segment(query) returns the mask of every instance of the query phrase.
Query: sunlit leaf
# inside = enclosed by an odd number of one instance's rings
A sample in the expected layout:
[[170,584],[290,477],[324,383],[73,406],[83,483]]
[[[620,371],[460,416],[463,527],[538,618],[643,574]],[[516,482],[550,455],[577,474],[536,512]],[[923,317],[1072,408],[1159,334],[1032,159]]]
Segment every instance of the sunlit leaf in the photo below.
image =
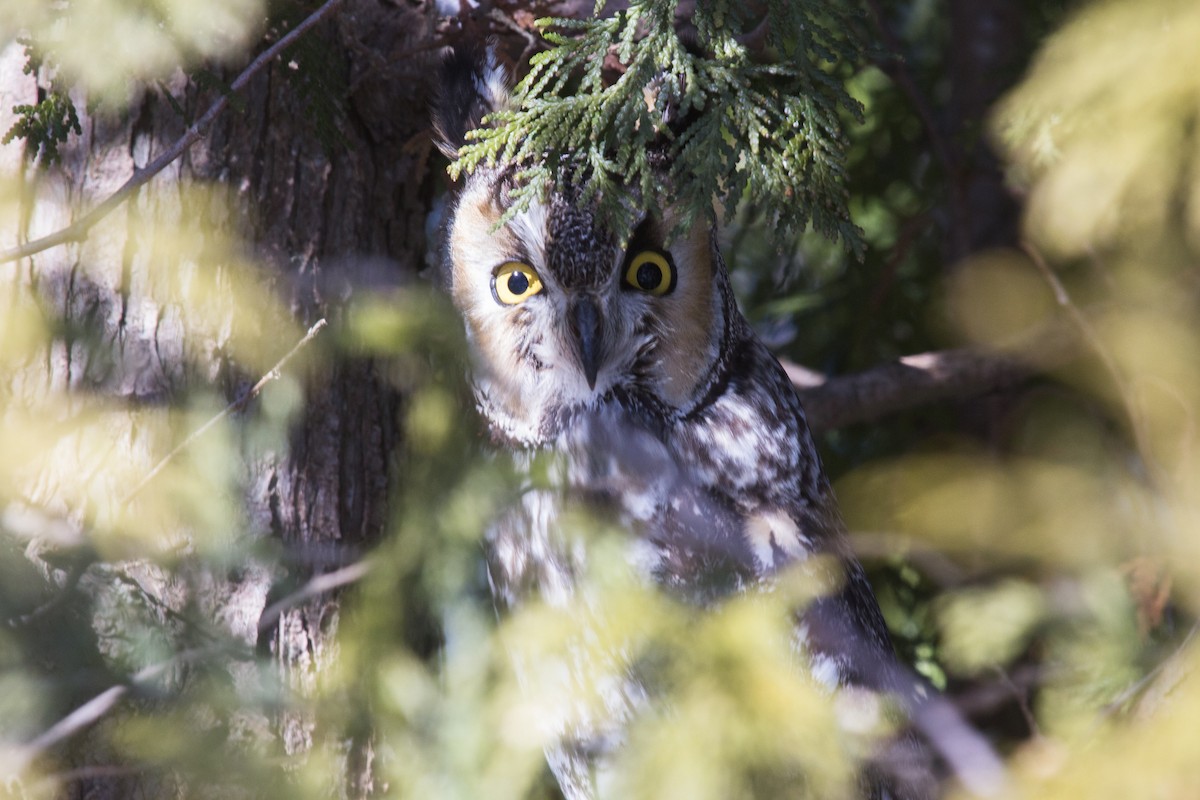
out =
[[263,21],[263,0],[221,0],[199,4],[176,0],[72,0],[68,8],[35,0],[6,0],[0,19],[0,38],[6,38],[22,31],[31,36],[36,52],[55,66],[70,83],[85,87],[96,96],[122,105],[127,99],[131,82],[165,78],[182,65],[213,58],[229,57],[241,52]]
[[942,633],[942,655],[950,668],[961,674],[975,674],[989,667],[1006,665],[1019,654],[1034,632],[1034,627],[1046,617],[1047,609],[1042,593],[1037,587],[1018,580],[1008,580],[994,586],[945,594],[939,600],[939,621]]
[[1059,257],[1079,257],[1097,248],[1122,247],[1122,237],[1162,235],[1173,222],[1173,207],[1187,207],[1193,238],[1200,234],[1194,223],[1200,198],[1194,178],[1196,141],[1191,123],[1200,109],[1200,53],[1194,45],[1200,35],[1200,6],[1190,0],[1103,0],[1088,5],[1044,46],[1025,80],[998,106],[992,126],[1019,183],[1031,190],[1025,218],[1026,232],[1048,251]]

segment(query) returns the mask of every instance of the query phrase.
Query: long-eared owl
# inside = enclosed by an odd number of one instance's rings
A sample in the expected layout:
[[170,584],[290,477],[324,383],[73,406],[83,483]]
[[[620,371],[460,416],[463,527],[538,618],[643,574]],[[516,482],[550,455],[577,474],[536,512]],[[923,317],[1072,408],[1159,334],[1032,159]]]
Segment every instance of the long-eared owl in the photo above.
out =
[[[851,685],[886,690],[894,657],[880,610],[861,568],[847,548],[837,509],[801,407],[785,372],[740,313],[711,225],[681,230],[671,212],[631,211],[632,234],[622,240],[606,229],[581,194],[566,180],[549,195],[501,223],[519,178],[511,164],[478,167],[457,186],[443,225],[441,277],[464,321],[472,355],[474,392],[493,444],[519,457],[551,452],[562,458],[565,489],[587,499],[630,531],[630,561],[665,590],[701,607],[768,581],[779,569],[819,553],[841,568],[840,588],[809,606],[797,620],[812,675],[831,687]],[[583,554],[562,539],[555,493],[532,488],[488,536],[489,577],[498,606],[509,609],[530,595],[555,604],[570,597]],[[448,57],[435,123],[441,149],[452,158],[485,115],[508,102],[508,76],[492,54],[458,51]],[[581,742],[589,733],[563,731],[563,743],[547,754],[560,785],[568,799],[595,797],[594,746]]]

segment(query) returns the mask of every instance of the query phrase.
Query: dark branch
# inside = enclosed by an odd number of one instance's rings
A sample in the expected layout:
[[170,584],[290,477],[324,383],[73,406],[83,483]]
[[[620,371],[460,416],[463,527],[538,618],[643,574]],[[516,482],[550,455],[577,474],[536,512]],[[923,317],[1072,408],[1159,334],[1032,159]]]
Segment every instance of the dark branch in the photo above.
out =
[[947,399],[965,398],[1017,384],[1040,372],[1065,362],[1076,350],[1077,338],[1066,328],[1056,327],[1029,339],[1025,344],[1004,352],[964,348],[907,356],[856,374],[829,378],[787,361],[782,361],[804,406],[810,427],[816,430],[830,430],[861,422],[871,421],[895,412]]

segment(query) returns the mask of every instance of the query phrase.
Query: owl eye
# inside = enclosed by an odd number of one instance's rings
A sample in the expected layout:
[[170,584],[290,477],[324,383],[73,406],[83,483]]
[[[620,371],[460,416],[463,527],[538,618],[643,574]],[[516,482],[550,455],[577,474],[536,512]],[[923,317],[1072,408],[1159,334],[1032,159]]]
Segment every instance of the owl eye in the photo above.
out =
[[506,305],[518,304],[541,292],[543,285],[537,274],[531,266],[520,262],[511,261],[503,264],[495,271],[492,281],[492,292],[497,302]]
[[638,253],[628,262],[624,277],[624,286],[656,296],[661,296],[669,293],[675,288],[676,276],[673,264],[669,256],[659,251],[646,250]]

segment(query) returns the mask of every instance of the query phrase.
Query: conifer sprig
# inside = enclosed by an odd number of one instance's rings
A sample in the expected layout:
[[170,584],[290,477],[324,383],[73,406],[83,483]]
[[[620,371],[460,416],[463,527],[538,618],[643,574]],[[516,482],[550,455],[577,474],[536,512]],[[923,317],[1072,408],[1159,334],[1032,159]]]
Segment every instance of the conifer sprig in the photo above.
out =
[[[698,0],[687,43],[676,26],[677,0],[631,0],[626,10],[604,17],[602,1],[591,20],[543,19],[536,23],[551,48],[532,57],[529,72],[515,89],[511,105],[489,116],[451,167],[455,175],[483,164],[515,163],[522,181],[517,208],[567,178],[595,200],[605,222],[622,234],[628,225],[632,187],[648,204],[674,204],[682,213],[682,222],[715,217],[714,201],[729,214],[743,201],[765,214],[783,241],[810,226],[860,252],[863,243],[847,209],[845,112],[859,118],[862,109],[843,87],[844,68],[860,63],[863,47],[855,33],[858,14],[849,0],[776,0],[755,4],[718,0]],[[614,80],[603,68],[614,56],[624,70]]]
[[[82,130],[76,107],[64,87],[60,86],[56,80],[36,104],[19,104],[11,108],[16,118],[9,130],[0,139],[0,144],[6,145],[17,139],[24,139],[27,143],[26,153],[31,161],[41,157],[41,164],[47,166],[58,162],[60,157],[59,146],[65,143],[72,133],[82,136]],[[19,36],[17,40],[25,50],[26,62],[22,70],[24,75],[37,75],[43,64],[45,58],[38,53],[31,38]]]

